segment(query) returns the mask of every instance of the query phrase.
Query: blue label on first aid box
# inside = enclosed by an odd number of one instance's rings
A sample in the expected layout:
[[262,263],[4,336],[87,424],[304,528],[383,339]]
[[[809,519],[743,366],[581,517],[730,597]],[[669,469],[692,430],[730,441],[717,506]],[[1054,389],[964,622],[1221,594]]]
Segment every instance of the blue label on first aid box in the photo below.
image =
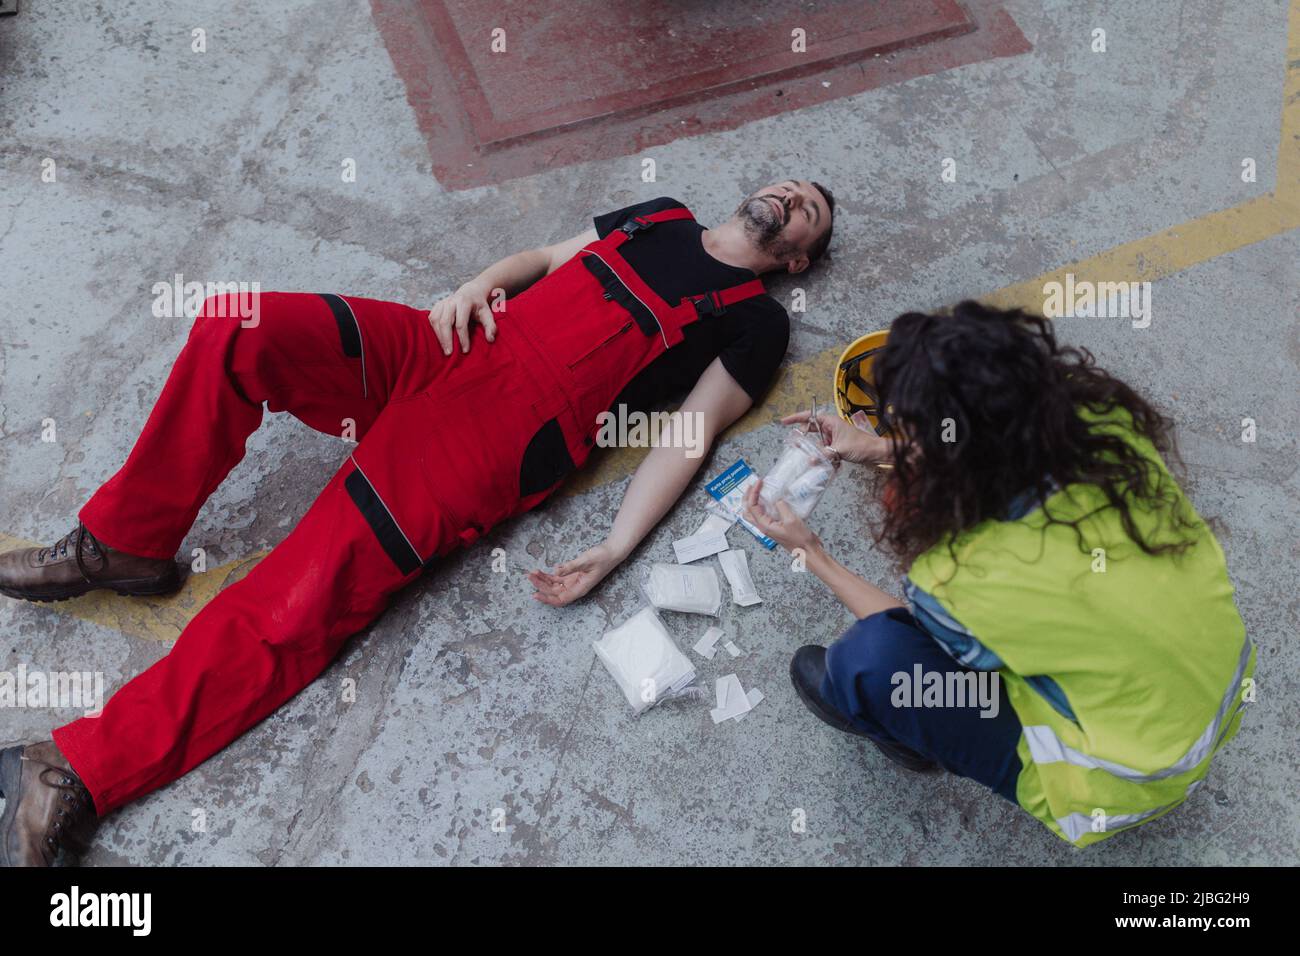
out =
[[741,458],[706,486],[707,492],[729,512],[737,516],[739,522],[768,550],[775,548],[777,542],[765,535],[743,517],[744,497],[749,486],[757,481],[757,477],[747,463]]

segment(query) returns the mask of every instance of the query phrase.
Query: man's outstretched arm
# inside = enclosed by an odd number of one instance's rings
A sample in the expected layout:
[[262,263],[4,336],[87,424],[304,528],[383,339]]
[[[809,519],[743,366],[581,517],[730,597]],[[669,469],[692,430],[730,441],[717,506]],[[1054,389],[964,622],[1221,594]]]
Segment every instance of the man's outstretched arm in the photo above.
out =
[[489,303],[495,289],[503,289],[507,297],[518,294],[542,277],[551,273],[589,243],[597,239],[597,232],[592,229],[566,240],[544,247],[519,252],[498,261],[434,306],[428,315],[445,354],[451,354],[453,334],[459,339],[462,352],[468,352],[470,345],[469,322],[475,319],[482,324],[489,342],[496,338],[496,321]]
[[[652,449],[635,472],[606,539],[573,560],[560,565],[553,574],[536,570],[528,576],[536,588],[535,599],[554,606],[563,606],[586,594],[633,551],[678,500],[705,459],[716,437],[749,409],[753,400],[727,372],[720,359],[712,361],[680,408],[682,419],[694,415],[695,434],[676,435],[674,442],[661,435],[659,446]],[[684,437],[692,437],[695,457],[689,456]]]

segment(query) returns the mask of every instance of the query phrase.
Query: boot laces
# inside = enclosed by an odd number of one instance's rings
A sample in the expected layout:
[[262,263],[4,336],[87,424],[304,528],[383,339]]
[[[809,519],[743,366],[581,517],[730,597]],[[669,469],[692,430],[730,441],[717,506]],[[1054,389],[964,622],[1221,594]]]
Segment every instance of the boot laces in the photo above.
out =
[[79,572],[88,583],[92,580],[86,564],[86,553],[100,562],[96,570],[102,570],[107,563],[107,557],[103,547],[85,525],[79,521],[77,527],[59,539],[47,548],[40,549],[37,556],[38,562],[43,564],[48,560],[67,558],[68,548],[72,547],[75,561]]
[[94,808],[86,787],[69,770],[24,755],[22,759],[41,766],[38,777],[41,783],[61,791],[61,803],[73,803],[71,808],[60,806],[55,813],[55,818],[45,834],[45,843],[52,854],[56,854],[60,848],[72,853],[81,853],[86,848],[75,835],[75,816],[80,812]]

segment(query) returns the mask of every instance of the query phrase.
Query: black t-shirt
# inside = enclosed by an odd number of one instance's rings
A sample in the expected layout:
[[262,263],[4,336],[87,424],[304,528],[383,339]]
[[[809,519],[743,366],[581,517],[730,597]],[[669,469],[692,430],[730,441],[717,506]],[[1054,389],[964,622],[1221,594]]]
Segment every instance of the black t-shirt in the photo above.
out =
[[[626,404],[629,410],[649,410],[674,399],[683,398],[715,358],[720,358],[725,369],[757,404],[765,394],[784,357],[789,340],[789,318],[785,309],[771,296],[762,295],[731,305],[722,315],[704,316],[684,327],[684,339],[643,369],[625,388],[614,404]],[[619,252],[655,293],[672,305],[684,297],[727,288],[754,279],[753,271],[723,263],[706,253],[700,237],[706,228],[691,219],[657,223],[621,246]],[[603,238],[632,217],[684,206],[672,198],[660,197],[593,218],[597,234]]]

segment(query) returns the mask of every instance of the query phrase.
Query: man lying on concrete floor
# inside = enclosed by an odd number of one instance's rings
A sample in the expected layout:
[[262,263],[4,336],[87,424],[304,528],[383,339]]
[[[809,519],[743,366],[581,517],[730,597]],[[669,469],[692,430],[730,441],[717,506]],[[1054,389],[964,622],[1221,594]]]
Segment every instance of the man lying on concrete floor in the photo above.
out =
[[[49,547],[0,555],[0,593],[33,601],[62,600],[104,587],[128,596],[167,593],[179,585],[174,556],[201,506],[240,459],[266,405],[334,435],[354,421],[358,445],[289,536],[243,579],[222,591],[189,623],[168,655],[121,688],[98,715],[55,729],[53,740],[0,751],[0,788],[7,801],[0,823],[0,863],[42,866],[82,852],[102,815],[181,776],[277,709],[324,670],[347,638],[376,618],[390,597],[438,558],[541,502],[591,453],[601,414],[620,404],[642,409],[690,389],[680,411],[695,418],[705,447],[764,394],[787,350],[788,316],[756,276],[771,271],[801,272],[822,255],[831,237],[834,197],[817,183],[788,181],[760,189],[718,228],[704,229],[676,200],[655,200],[597,217],[594,228],[567,241],[504,258],[426,313],[400,304],[332,294],[264,293],[256,301],[256,321],[241,321],[238,303],[209,297],[127,462],[81,509],[78,527]],[[626,557],[678,499],[705,458],[691,449],[661,442],[638,468],[606,539],[552,575],[534,573],[537,599],[558,607],[584,595]],[[490,307],[496,289],[509,296],[501,312]]]

